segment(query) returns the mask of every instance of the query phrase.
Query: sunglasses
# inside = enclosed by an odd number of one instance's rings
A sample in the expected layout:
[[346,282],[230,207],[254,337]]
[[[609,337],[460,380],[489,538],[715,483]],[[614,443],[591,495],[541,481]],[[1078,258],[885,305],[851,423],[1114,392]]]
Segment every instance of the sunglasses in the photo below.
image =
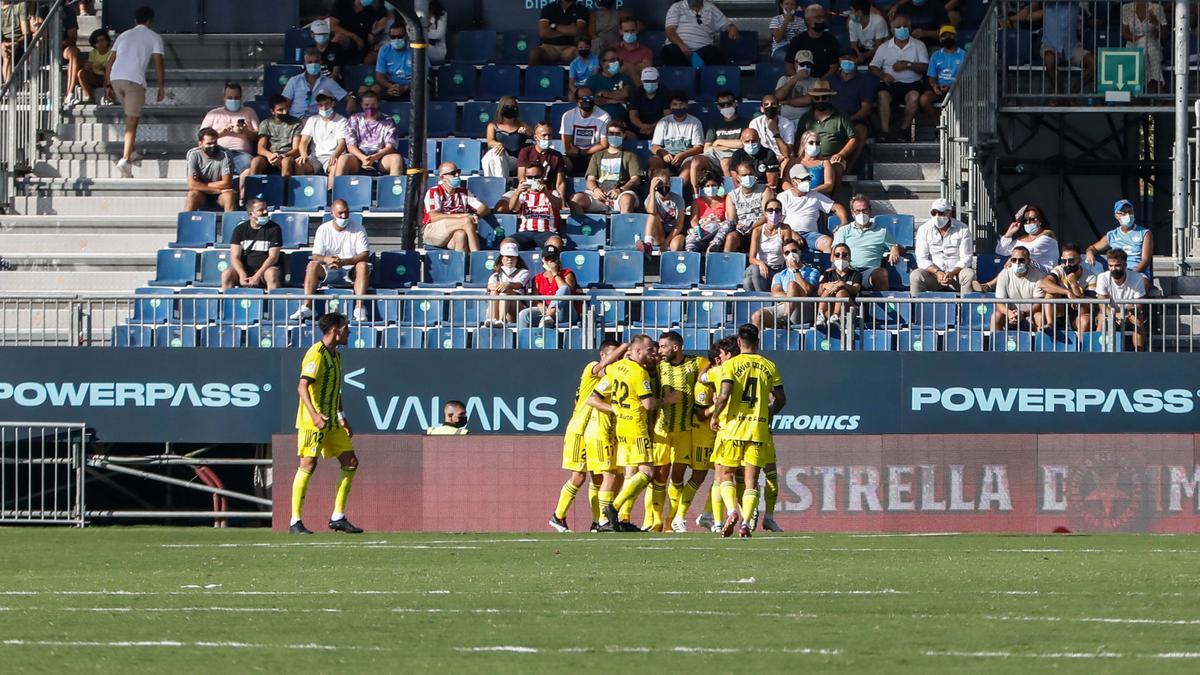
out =
[[850,258],[850,254],[846,253],[835,253],[830,256],[836,259],[845,259]]
[[780,213],[782,209],[778,208],[768,208],[764,210],[767,213]]
[[1080,258],[1061,258],[1059,263],[1070,265],[1076,264],[1080,262]]
[[702,16],[699,12],[695,14],[696,23],[699,25],[703,25]]
[[457,176],[461,175],[461,170],[453,170],[455,171],[441,173],[440,175],[443,176]]
[[592,96],[582,96],[584,97],[579,97],[579,101],[582,102],[594,102],[596,97]]
[[1014,257],[1009,259],[1015,263],[1025,263],[1029,262],[1029,258],[1020,258]]

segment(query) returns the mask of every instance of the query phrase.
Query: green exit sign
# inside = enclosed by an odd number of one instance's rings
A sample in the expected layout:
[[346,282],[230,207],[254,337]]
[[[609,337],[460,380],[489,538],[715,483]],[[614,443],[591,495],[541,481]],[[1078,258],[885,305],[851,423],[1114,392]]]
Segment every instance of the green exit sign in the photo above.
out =
[[1097,92],[1126,92],[1132,94],[1141,94],[1144,87],[1144,54],[1141,48],[1098,49]]

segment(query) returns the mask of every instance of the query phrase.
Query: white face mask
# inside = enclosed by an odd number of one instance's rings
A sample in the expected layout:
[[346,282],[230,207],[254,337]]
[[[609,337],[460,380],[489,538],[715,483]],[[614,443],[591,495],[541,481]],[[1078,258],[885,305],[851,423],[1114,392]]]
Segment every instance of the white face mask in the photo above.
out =
[[856,224],[860,227],[869,227],[871,220],[871,216],[866,213],[855,213],[854,216],[854,220]]
[[850,267],[850,261],[844,258],[838,258],[833,261],[833,266],[838,272],[843,272]]
[[720,113],[724,119],[729,120],[733,119],[736,115],[736,106],[731,106],[729,107],[723,107],[719,108]]
[[794,266],[799,266],[800,262],[800,254],[795,252],[791,252],[785,255],[785,260],[790,264]]
[[507,275],[512,275],[518,268],[514,265],[502,265],[501,270]]
[[934,217],[935,223],[938,228],[944,228],[949,222],[949,217],[944,215],[938,215]]

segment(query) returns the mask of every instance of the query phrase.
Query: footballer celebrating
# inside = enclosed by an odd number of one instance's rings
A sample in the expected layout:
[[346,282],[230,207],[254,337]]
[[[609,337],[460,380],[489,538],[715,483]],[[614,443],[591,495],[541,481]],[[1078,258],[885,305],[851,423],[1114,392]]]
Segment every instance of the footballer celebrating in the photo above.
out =
[[650,531],[663,530],[663,490],[669,477],[670,486],[666,491],[670,501],[667,518],[673,530],[680,532],[686,531],[686,524],[674,517],[688,485],[684,481],[687,471],[693,464],[694,393],[700,373],[707,367],[707,360],[701,357],[683,354],[683,338],[678,332],[668,331],[661,335],[658,342],[659,361],[657,366],[660,406],[654,428],[655,473],[650,502],[646,507]]

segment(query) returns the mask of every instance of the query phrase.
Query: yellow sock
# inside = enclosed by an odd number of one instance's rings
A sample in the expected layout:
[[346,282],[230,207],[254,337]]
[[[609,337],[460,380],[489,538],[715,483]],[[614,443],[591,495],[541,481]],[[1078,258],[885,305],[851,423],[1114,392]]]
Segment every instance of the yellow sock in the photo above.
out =
[[667,487],[667,512],[665,516],[665,522],[669,523],[673,521],[677,514],[681,513],[680,508],[683,490],[686,485],[672,482]]
[[641,526],[643,530],[648,530],[654,525],[653,506],[653,501],[652,490],[646,490],[643,495],[643,500],[644,514],[642,526]]
[[618,507],[618,513],[619,521],[624,522],[628,522],[631,520],[632,512],[636,499],[630,499],[625,502],[623,506]]
[[679,490],[679,500],[676,515],[681,518],[685,518],[688,510],[700,486],[700,485],[692,482],[688,482]]
[[773,516],[776,507],[779,491],[777,469],[768,469],[765,474],[765,482],[764,497],[766,513],[768,517]]
[[578,487],[574,486],[569,480],[561,487],[559,499],[554,514],[557,519],[564,519],[572,503],[578,492]]
[[603,515],[603,511],[604,507],[612,505],[616,494],[610,490],[601,490],[598,494],[598,503],[601,510],[598,522],[603,523],[608,521]]
[[723,516],[724,504],[721,492],[721,483],[714,479],[710,487],[710,509],[715,521],[719,523],[723,520]]
[[729,513],[734,513],[738,510],[737,497],[737,490],[735,484],[731,481],[726,481],[721,484],[721,495],[724,506]]
[[742,509],[741,514],[743,521],[749,523],[753,517],[755,509],[758,505],[759,493],[757,489],[750,488],[745,490],[742,501]]
[[736,493],[737,500],[739,504],[743,498],[746,487],[744,476],[739,474],[735,477]]
[[594,483],[589,483],[589,489],[588,494],[589,502],[592,512],[592,521],[598,523],[600,520],[600,502],[599,498],[600,490],[599,486]]
[[614,501],[614,504],[621,513],[622,520],[627,520],[637,497],[647,485],[650,481],[650,477],[646,474],[640,471],[627,478],[620,492]]
[[666,499],[666,483],[656,481],[652,483],[650,492],[652,500],[652,527],[655,529],[662,529],[664,524],[663,517],[663,511]]
[[298,468],[295,475],[292,488],[292,524],[300,520],[304,500],[312,473]]
[[333,512],[331,515],[331,520],[337,520],[345,516],[345,508],[348,497],[355,474],[356,469],[351,467],[343,467],[340,472],[336,485],[335,500]]

